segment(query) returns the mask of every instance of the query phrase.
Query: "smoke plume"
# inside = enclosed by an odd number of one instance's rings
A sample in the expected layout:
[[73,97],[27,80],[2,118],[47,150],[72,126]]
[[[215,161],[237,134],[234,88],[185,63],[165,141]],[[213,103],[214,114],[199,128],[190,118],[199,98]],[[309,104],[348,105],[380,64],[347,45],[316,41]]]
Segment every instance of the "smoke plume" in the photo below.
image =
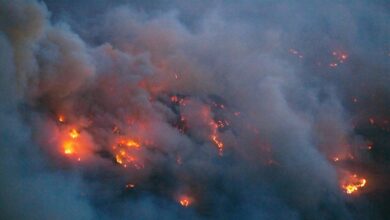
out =
[[390,149],[390,62],[390,5],[385,1],[298,1],[181,1],[171,0],[147,1],[121,1],[0,0],[0,171],[0,212],[3,219],[389,219]]

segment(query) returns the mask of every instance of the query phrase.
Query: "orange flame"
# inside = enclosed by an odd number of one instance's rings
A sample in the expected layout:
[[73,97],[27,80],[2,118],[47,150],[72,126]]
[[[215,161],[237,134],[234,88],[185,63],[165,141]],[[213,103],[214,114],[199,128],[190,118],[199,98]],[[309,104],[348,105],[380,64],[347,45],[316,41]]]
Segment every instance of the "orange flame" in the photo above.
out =
[[131,147],[139,148],[140,146],[141,145],[133,140],[130,140],[126,142],[126,146]]
[[116,162],[124,167],[127,167],[130,163],[138,169],[142,168],[142,165],[139,163],[137,158],[132,154],[131,149],[137,149],[141,147],[141,144],[134,140],[130,139],[128,140],[121,140],[118,145],[113,145],[113,149],[115,153],[115,158]]
[[189,197],[185,195],[184,195],[179,198],[179,202],[181,206],[186,207],[190,206],[192,203],[192,198]]
[[[70,140],[65,140],[63,144],[63,148],[64,154],[69,155],[71,155],[75,153],[76,143],[74,141]],[[69,132],[69,136],[73,139],[75,139],[79,137],[79,132],[75,129],[71,129]]]
[[220,139],[218,135],[218,124],[213,121],[211,121],[210,124],[211,129],[211,133],[210,137],[212,141],[217,147],[220,156],[224,155],[223,154],[224,144]]
[[343,182],[343,183],[341,186],[347,194],[351,194],[357,191],[361,188],[362,188],[366,185],[367,181],[365,178],[360,178],[355,174],[348,176]]
[[59,115],[58,117],[58,121],[62,123],[65,122],[65,117],[63,115]]
[[79,132],[75,129],[74,128],[70,130],[69,135],[72,139],[75,139],[79,137]]
[[[80,153],[79,144],[80,132],[74,128],[73,128],[69,130],[69,131],[66,135],[62,141],[62,151],[65,155],[70,156],[72,155],[72,157],[75,155],[80,156],[81,151]],[[81,159],[79,156],[76,160],[81,161]]]
[[74,154],[75,150],[74,147],[74,143],[71,141],[65,141],[63,145],[63,149],[65,154],[69,155]]

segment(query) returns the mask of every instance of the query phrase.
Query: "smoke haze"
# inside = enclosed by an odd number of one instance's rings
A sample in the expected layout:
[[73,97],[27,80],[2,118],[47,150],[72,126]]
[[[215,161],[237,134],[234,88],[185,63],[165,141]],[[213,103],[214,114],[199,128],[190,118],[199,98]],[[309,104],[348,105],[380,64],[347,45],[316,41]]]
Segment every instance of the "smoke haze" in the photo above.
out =
[[170,0],[148,1],[130,1],[0,0],[0,171],[0,211],[2,219],[389,219],[390,191],[390,111],[390,4],[386,1],[225,1],[180,1]]

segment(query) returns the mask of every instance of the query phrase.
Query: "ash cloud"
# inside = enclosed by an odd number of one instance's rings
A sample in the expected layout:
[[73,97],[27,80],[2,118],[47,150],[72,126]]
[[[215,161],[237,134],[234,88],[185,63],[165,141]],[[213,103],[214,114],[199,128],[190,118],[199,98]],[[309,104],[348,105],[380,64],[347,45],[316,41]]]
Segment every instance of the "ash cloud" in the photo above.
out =
[[[358,3],[339,1],[318,2],[308,1],[299,2],[211,1],[207,3],[175,1],[84,1],[70,4],[66,1],[5,1],[0,1],[1,127],[1,216],[6,219],[314,219],[384,219],[388,218],[389,170],[389,99],[389,7],[385,1],[362,1]],[[368,185],[357,195],[348,196],[339,185],[345,174],[355,172],[367,177]],[[375,148],[371,151],[366,150],[367,144]]]

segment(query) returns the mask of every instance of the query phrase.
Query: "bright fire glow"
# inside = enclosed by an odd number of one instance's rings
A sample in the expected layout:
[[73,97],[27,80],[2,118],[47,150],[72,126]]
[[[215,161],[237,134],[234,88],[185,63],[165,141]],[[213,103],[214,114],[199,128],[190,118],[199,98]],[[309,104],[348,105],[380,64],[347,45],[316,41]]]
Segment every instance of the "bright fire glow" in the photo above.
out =
[[116,162],[124,167],[126,167],[131,164],[132,165],[138,169],[142,168],[142,165],[139,163],[137,158],[132,150],[133,149],[137,149],[141,147],[140,143],[132,139],[127,139],[129,140],[121,140],[117,145],[113,146],[113,149],[115,153],[115,158]]
[[348,54],[344,52],[338,51],[333,51],[332,54],[333,58],[334,56],[335,61],[329,64],[329,67],[334,68],[338,67],[339,65],[344,63],[346,62],[348,58]]
[[135,184],[129,183],[130,184],[126,184],[126,188],[134,188],[135,186]]
[[211,133],[210,137],[213,143],[217,146],[219,154],[221,157],[223,154],[224,144],[220,139],[218,135],[218,124],[213,121],[211,121],[210,124],[211,129]]
[[290,48],[289,51],[290,53],[300,58],[301,60],[303,58],[303,54],[297,50],[292,48]]
[[[70,129],[66,137],[62,142],[62,150],[64,154],[69,156],[72,155],[79,155],[78,149],[80,133],[75,128],[71,128],[73,129]],[[78,158],[78,161],[82,160],[80,159],[82,158]]]
[[140,144],[133,140],[130,140],[126,142],[126,146],[131,147],[139,148],[140,146]]
[[344,181],[343,180],[342,187],[347,194],[351,194],[357,191],[361,188],[362,188],[366,185],[367,181],[365,178],[360,178],[355,174],[348,176]]
[[73,154],[75,150],[74,147],[74,143],[71,141],[65,141],[63,145],[64,153],[68,155],[69,155]]
[[181,206],[186,207],[190,206],[192,203],[192,199],[190,197],[186,196],[182,196],[179,198],[179,202]]
[[65,117],[63,115],[59,115],[58,117],[58,121],[62,123],[65,122]]
[[78,138],[79,134],[79,132],[75,129],[74,128],[70,130],[69,135],[72,139],[74,139]]
[[337,60],[341,63],[345,62],[348,58],[348,54],[344,53],[346,52],[333,51],[332,54]]

